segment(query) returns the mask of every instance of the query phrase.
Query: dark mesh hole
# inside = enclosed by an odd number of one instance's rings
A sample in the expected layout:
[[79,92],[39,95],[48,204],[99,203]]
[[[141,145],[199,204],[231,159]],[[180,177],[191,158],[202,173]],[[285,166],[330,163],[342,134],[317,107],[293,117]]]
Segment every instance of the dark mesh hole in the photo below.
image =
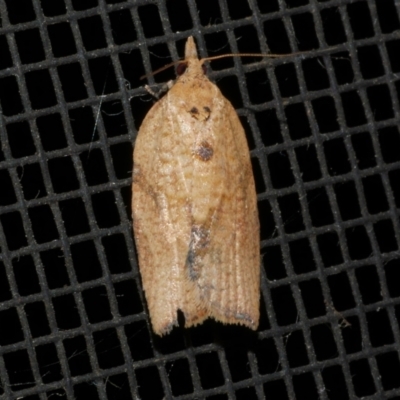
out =
[[280,10],[279,9],[279,6],[277,0],[272,0],[268,2],[266,2],[262,0],[257,0],[257,4],[259,9],[261,13],[269,13]]
[[120,234],[112,235],[102,238],[102,242],[107,259],[109,269],[111,273],[115,274],[127,272],[131,271],[131,266],[130,264],[126,241],[124,235]]
[[320,282],[316,279],[310,279],[312,280],[304,281],[299,283],[299,288],[300,288],[303,301],[307,314],[308,318],[315,318],[326,314],[323,293]]
[[255,114],[256,120],[261,133],[261,137],[265,146],[269,146],[284,142],[281,134],[281,130],[280,123],[276,114],[276,112],[273,108],[272,110],[266,110],[262,112]]
[[55,219],[51,210],[49,206],[40,206],[36,207],[28,208],[28,212],[31,223],[34,236],[37,243],[43,243],[52,241],[57,240],[59,236],[55,223]]
[[115,44],[120,45],[124,43],[134,42],[137,38],[136,32],[129,9],[123,9],[121,10],[115,11],[108,14],[110,20],[112,31],[113,37]]
[[284,224],[285,232],[288,233],[292,233],[304,230],[304,225],[299,200],[297,194],[294,194],[278,198],[278,201],[281,213],[282,220]]
[[285,340],[286,350],[288,361],[291,368],[295,368],[309,364],[309,360],[307,355],[307,351],[305,345],[303,332],[298,330],[296,331],[292,331]]
[[334,309],[339,312],[345,310],[353,308],[355,305],[350,283],[347,274],[344,272],[337,274],[328,276],[328,280],[327,278]]
[[2,190],[2,195],[0,198],[0,205],[3,206],[14,203],[17,201],[13,187],[13,185],[9,172],[6,170],[0,170],[0,183]]
[[9,250],[16,250],[23,247],[27,246],[27,240],[23,225],[22,218],[19,212],[11,212],[7,214],[0,215],[0,219]]
[[[147,325],[145,321],[141,321],[125,325],[124,330],[126,334],[131,356],[134,361],[145,360],[153,357],[154,355],[153,349],[151,344],[149,331]],[[138,341],[143,345],[137,346]]]
[[260,232],[261,240],[269,239],[278,235],[275,228],[275,223],[274,218],[270,204],[269,200],[263,200],[258,203],[259,216],[260,224]]
[[35,347],[36,357],[37,361],[39,365],[39,368],[43,383],[48,383],[58,381],[62,379],[61,365],[60,364],[55,345],[52,343],[48,344],[42,345]]
[[102,151],[99,149],[94,149],[90,151],[83,152],[80,156],[86,179],[87,185],[91,186],[95,185],[99,185],[108,181],[108,176],[106,168]]
[[307,202],[313,226],[317,227],[332,224],[334,221],[328,196],[324,188],[319,188],[313,190],[307,191]]
[[111,102],[104,102],[101,106],[101,114],[102,120],[106,130],[107,135],[109,138],[123,135],[127,133],[127,126],[126,121],[124,115],[123,107],[120,101],[113,101]]
[[41,7],[43,12],[46,16],[51,17],[65,14],[66,12],[65,4],[63,0],[41,0]]
[[42,172],[39,164],[27,164],[17,170],[20,184],[22,185],[25,200],[29,200],[44,197],[48,194],[44,185]]
[[356,360],[350,363],[350,368],[355,394],[359,397],[373,395],[376,391],[370,368],[367,359],[362,359],[360,360]]
[[[173,3],[167,3],[168,16],[172,31],[177,32],[185,31],[191,29],[193,26],[191,17],[188,5],[185,0],[177,0]],[[179,13],[175,12],[179,9]]]
[[33,141],[32,135],[29,124],[26,122],[19,123],[15,123],[7,125],[8,143],[11,149],[12,156],[15,158],[20,158],[32,155],[36,153],[36,149],[35,145]]
[[300,90],[299,89],[296,71],[293,64],[286,64],[284,65],[280,65],[275,68],[275,74],[279,84],[280,93],[281,97],[290,97],[298,95]]
[[372,251],[369,239],[366,233],[365,228],[361,226],[350,228],[346,230],[346,234],[347,242],[349,250],[349,254],[351,258],[356,260],[366,258],[370,256]]
[[31,334],[33,338],[49,335],[51,331],[46,313],[46,309],[43,302],[37,302],[31,303],[25,305],[24,309],[26,314],[30,330],[30,334]]
[[332,7],[321,10],[321,18],[323,25],[323,29],[325,36],[326,43],[331,46],[346,42],[347,39],[340,13],[337,7]]
[[28,354],[26,350],[19,350],[13,352],[7,353],[3,355],[4,361],[5,366],[7,371],[13,371],[13,374],[9,374],[9,381],[11,388],[11,390],[15,392],[34,386],[34,378],[32,374],[32,369]]
[[74,386],[74,396],[75,394],[77,400],[86,400],[90,398],[91,399],[96,400],[100,399],[98,392],[95,386],[94,387],[92,383],[88,383],[84,383],[78,384]]
[[92,143],[98,140],[98,135],[94,117],[92,109],[89,107],[76,108],[78,109],[69,110],[69,120],[72,128],[73,138],[77,144]]
[[339,207],[341,217],[344,221],[354,219],[361,217],[361,211],[359,203],[358,198],[356,187],[354,181],[348,181],[346,182],[342,182],[335,185],[334,188],[336,196],[337,203]]
[[[261,50],[258,36],[257,31],[254,26],[250,25],[247,25],[236,28],[234,31],[237,39],[238,53],[250,53],[259,54],[262,52]],[[240,62],[244,64],[251,64],[261,59],[257,57],[253,58],[249,57],[241,57]],[[266,89],[264,92],[267,98],[273,94],[269,94]],[[250,96],[252,91],[250,89],[249,91]],[[261,82],[264,82],[264,78]],[[265,79],[267,79],[266,74]]]
[[315,91],[325,89],[330,87],[330,84],[325,65],[323,59],[319,58],[315,58],[313,59],[309,59],[302,62],[303,70],[308,90]]
[[132,145],[129,141],[111,146],[110,151],[113,163],[114,170],[116,175],[117,179],[122,179],[131,178],[132,174],[133,164],[133,158]]
[[350,55],[348,52],[341,52],[331,55],[331,61],[335,72],[335,76],[339,85],[344,85],[348,83],[352,83],[354,79],[354,73],[351,62]]
[[31,0],[5,0],[5,3],[9,20],[11,24],[18,24],[35,20],[36,17]]
[[114,68],[110,58],[108,57],[102,57],[89,60],[89,67],[93,83],[94,88],[97,95],[102,96],[111,93],[117,92],[119,89],[116,79]]
[[271,180],[273,187],[278,188],[282,188],[294,185],[294,178],[293,173],[291,169],[289,157],[287,152],[282,152],[273,153],[268,155],[268,161],[269,171],[271,176]]
[[296,322],[298,316],[298,312],[295,304],[290,286],[286,285],[271,289],[271,297],[273,302],[274,308],[276,314],[276,318],[278,325],[283,326],[292,324]]
[[287,119],[287,123],[289,130],[290,135],[293,140],[298,140],[307,137],[311,136],[311,131],[307,114],[303,103],[298,103],[296,104],[291,104],[285,108],[285,114]]
[[224,383],[224,379],[222,373],[220,363],[216,352],[212,352],[210,353],[206,353],[200,354],[196,356],[196,362],[198,369],[202,388],[205,389],[214,388],[220,386]]
[[400,71],[400,61],[398,57],[396,56],[399,54],[400,48],[400,40],[392,40],[394,41],[390,41],[386,42],[386,47],[390,61],[391,65],[392,72],[396,73]]
[[25,75],[26,84],[32,108],[37,110],[55,106],[57,102],[52,80],[49,71],[45,70],[35,70],[37,71],[27,72]]
[[72,4],[75,10],[79,11],[82,10],[86,10],[98,6],[98,1],[96,0],[87,0],[84,2],[83,2],[79,0],[72,0]]
[[147,21],[152,23],[143,23],[142,27],[144,32],[145,37],[149,38],[158,36],[162,36],[164,33],[163,29],[162,24],[157,6],[153,4],[141,6],[138,9],[138,13],[141,21],[143,22]]
[[372,214],[374,214],[388,210],[388,205],[386,196],[383,184],[380,175],[374,175],[366,177],[362,180],[364,191],[366,197],[368,210]]
[[48,160],[48,165],[54,191],[58,193],[68,192],[79,188],[79,182],[77,178],[74,166],[71,158],[62,157],[64,158],[56,158]]
[[46,151],[50,151],[59,149],[67,147],[67,143],[63,126],[60,114],[51,114],[41,117],[39,117],[36,121],[39,133],[43,148]]
[[313,17],[311,13],[304,13],[295,15],[291,18],[293,25],[299,51],[306,51],[319,48],[319,42],[316,34],[314,21]]
[[351,136],[352,145],[356,154],[356,159],[358,166],[358,168],[363,169],[375,167],[376,163],[374,148],[371,138],[371,136],[368,132],[364,132],[366,133],[355,134]]
[[383,75],[384,73],[382,62],[378,48],[375,46],[366,46],[357,48],[357,54],[360,65],[360,69],[364,79],[372,79]]
[[78,22],[80,31],[84,46],[87,51],[91,51],[102,48],[106,47],[107,45],[106,39],[104,35],[104,30],[102,21],[99,15],[87,18],[79,19]]
[[389,90],[387,85],[381,85],[377,86],[372,86],[367,89],[367,93],[370,104],[371,109],[374,115],[374,119],[377,121],[387,120],[388,119],[393,118],[393,107],[391,98]]
[[290,253],[291,259],[293,266],[294,272],[297,274],[306,273],[315,270],[316,268],[314,261],[314,259],[308,239],[300,239],[298,240],[289,242]]
[[361,2],[346,5],[349,19],[353,33],[355,39],[362,39],[374,36],[374,32],[373,25],[369,8],[367,3]]
[[70,282],[66,268],[64,255],[63,251],[59,248],[48,250],[40,253],[40,257],[42,261],[46,277],[47,283],[50,289],[62,288],[64,286],[69,286]]
[[292,52],[288,35],[283,22],[280,18],[275,20],[269,20],[264,23],[264,32],[267,39],[268,48],[272,54],[287,54]]
[[235,392],[236,398],[238,400],[246,400],[257,399],[257,397],[255,389],[252,387],[248,388],[246,388],[240,389]]
[[[56,321],[58,328],[64,330],[78,328],[81,324],[77,306],[76,302],[72,294],[63,296],[56,297],[52,299]],[[68,318],[64,317],[68,314]]]
[[8,300],[12,298],[12,294],[10,288],[5,267],[3,263],[1,261],[0,263],[0,301],[3,302]]
[[137,285],[134,280],[128,280],[120,282],[114,284],[114,288],[115,294],[118,304],[118,310],[120,315],[124,317],[125,316],[136,314],[143,312],[143,307],[139,295]]
[[396,237],[394,227],[393,229],[393,224],[391,220],[384,220],[378,222],[374,224],[374,228],[375,236],[378,242],[379,248],[382,253],[386,253],[398,250],[398,245],[396,241]]
[[347,388],[342,369],[340,366],[334,366],[328,367],[323,369],[322,374],[324,383],[330,395],[330,398],[335,399],[341,399],[345,400],[349,399]]
[[366,314],[368,327],[369,335],[370,340],[373,347],[378,347],[383,346],[387,344],[392,344],[394,340],[393,335],[388,316],[386,310],[382,309],[377,311],[373,311]]
[[334,100],[330,97],[322,97],[312,101],[312,105],[315,116],[319,127],[320,133],[326,133],[333,132],[339,129],[337,112]]
[[[19,320],[17,310],[14,308],[7,308],[9,309],[0,312],[0,326],[7,327],[7,329],[0,329],[0,345],[4,346],[20,342],[24,339],[24,335],[21,324]],[[15,369],[11,369],[10,371],[15,371]],[[4,353],[4,358],[6,355]]]
[[342,104],[345,115],[346,121],[348,127],[352,127],[364,124],[366,123],[366,119],[363,105],[358,93],[353,91],[349,91],[351,92],[346,92],[341,94]]
[[275,396],[275,400],[289,400],[286,387],[285,382],[284,380],[278,380],[274,381],[266,382],[263,386],[266,397],[271,398],[271,396]]
[[331,327],[327,325],[318,325],[311,327],[311,337],[316,355],[316,360],[321,361],[336,358],[338,355],[338,353],[334,338]]
[[257,343],[257,345],[254,350],[257,358],[258,372],[263,375],[276,372],[281,370],[281,366],[279,360],[279,356],[273,339],[263,339]]
[[59,202],[59,206],[64,224],[65,230],[68,236],[74,236],[80,234],[89,232],[90,230],[85,208],[83,201],[79,197],[74,199],[67,200]]
[[127,374],[120,374],[114,375],[108,377],[104,379],[104,382],[107,386],[107,394],[110,399],[119,397],[124,398],[132,398],[131,393],[132,389],[131,389],[129,384],[127,384],[128,380]]
[[386,283],[388,287],[390,297],[400,297],[400,285],[398,285],[398,284],[400,277],[400,260],[398,259],[394,259],[390,261],[385,265]]
[[349,157],[344,143],[343,139],[332,139],[334,140],[324,141],[324,150],[326,158],[327,165],[330,176],[339,175],[347,173],[351,171],[351,165],[349,161]]
[[14,276],[17,286],[18,291],[21,296],[25,296],[36,293],[40,293],[40,287],[37,273],[35,269],[35,265],[33,260],[31,256],[22,256],[24,257],[19,257],[12,260]]
[[92,372],[92,368],[90,362],[87,346],[84,336],[76,336],[64,340],[63,343],[71,375],[76,376],[84,375]]
[[107,228],[119,225],[120,221],[118,210],[115,203],[115,197],[113,192],[104,192],[92,195],[92,201],[93,209],[96,219],[97,223],[100,228]]
[[97,279],[102,276],[102,272],[95,246],[93,241],[85,241],[71,245],[71,254],[77,279],[79,283]]
[[267,274],[268,279],[272,281],[282,279],[286,277],[287,275],[284,263],[283,261],[281,247],[279,246],[271,246],[266,248],[263,252],[264,253],[263,260],[264,268]]
[[305,374],[297,375],[293,376],[293,384],[294,388],[297,398],[303,398],[309,400],[317,399],[319,398],[317,390],[313,376],[310,372]]
[[138,384],[139,390],[139,394],[141,398],[161,398],[164,394],[160,381],[159,373],[155,366],[151,366],[140,369],[136,369],[135,372]]
[[400,148],[400,136],[398,128],[395,126],[391,126],[382,129],[378,131],[379,137],[379,142],[380,142],[383,159],[386,163],[390,163],[400,161],[400,154],[396,149]]
[[38,29],[30,29],[22,31],[15,33],[15,38],[18,48],[19,55],[21,60],[22,64],[27,64],[39,62],[45,60],[45,55],[43,49],[43,45],[41,39],[40,34]]
[[251,16],[252,12],[249,6],[249,4],[247,0],[240,0],[233,2],[229,2],[227,3],[230,16],[233,19],[240,19]]
[[339,240],[337,234],[334,232],[330,232],[325,234],[317,236],[317,241],[322,260],[325,266],[325,267],[329,267],[343,263],[343,258],[339,244]]
[[[261,104],[273,100],[273,96],[268,80],[266,72],[267,71],[261,70],[255,71],[246,74],[246,82],[249,93],[249,99],[252,104]],[[259,90],[261,86],[262,90]]]
[[384,390],[390,390],[395,389],[400,387],[400,383],[398,379],[400,372],[400,365],[398,353],[392,352],[390,353],[385,353],[377,356],[376,359],[377,362],[382,384]]
[[124,363],[124,360],[120,342],[115,329],[105,329],[107,330],[98,331],[93,333],[93,338],[96,345],[96,353],[98,360],[100,369],[106,369],[115,367]]
[[314,145],[308,145],[304,146],[298,147],[295,150],[297,160],[302,177],[302,180],[305,182],[317,180],[321,178],[321,171],[316,150]]
[[82,71],[81,67],[79,63],[70,64],[59,66],[57,70],[61,83],[65,100],[67,102],[72,102],[81,100],[87,98],[87,92],[85,83],[83,78]]
[[347,354],[355,353],[361,351],[364,341],[361,332],[359,319],[355,317],[350,317],[345,320],[348,322],[349,326],[341,330],[343,341]]
[[166,364],[166,368],[173,395],[176,396],[193,393],[193,385],[191,377],[190,372],[189,364],[187,359],[179,359]]
[[0,100],[3,116],[9,116],[18,114],[23,112],[24,108],[22,103],[16,78],[13,76],[9,77],[5,77],[0,79]]
[[369,266],[360,267],[355,270],[358,285],[362,298],[364,304],[370,304],[382,300],[381,290],[379,277],[376,270],[376,267],[372,265],[367,265]]
[[112,319],[113,317],[111,312],[106,289],[104,286],[101,286],[86,290],[82,292],[82,297],[89,322],[93,324]]
[[12,66],[13,64],[9,48],[6,37],[5,35],[1,35],[0,38],[0,53],[2,56],[0,60],[0,70],[8,68]]

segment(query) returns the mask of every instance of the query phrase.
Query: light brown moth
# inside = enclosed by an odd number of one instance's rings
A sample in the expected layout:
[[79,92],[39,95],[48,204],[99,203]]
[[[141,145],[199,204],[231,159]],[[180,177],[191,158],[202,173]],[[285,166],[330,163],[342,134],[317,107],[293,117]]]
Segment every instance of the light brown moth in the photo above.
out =
[[248,146],[243,128],[233,107],[220,91],[206,76],[202,69],[204,59],[199,61],[193,37],[189,37],[186,43],[184,64],[187,69],[178,78],[168,93],[151,108],[141,125],[134,148],[133,193],[132,202],[134,233],[138,254],[140,271],[153,329],[159,336],[169,333],[173,327],[178,325],[178,309],[184,313],[185,327],[197,325],[210,317],[223,323],[244,325],[254,330],[258,328],[260,293],[260,266],[259,225],[255,187]]

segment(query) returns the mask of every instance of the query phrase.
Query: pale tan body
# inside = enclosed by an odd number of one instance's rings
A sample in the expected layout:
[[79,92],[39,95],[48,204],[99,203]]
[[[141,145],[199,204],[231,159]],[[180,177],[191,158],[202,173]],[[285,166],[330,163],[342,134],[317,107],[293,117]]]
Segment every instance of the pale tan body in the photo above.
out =
[[244,131],[233,107],[223,96],[217,87],[202,72],[202,61],[198,59],[193,39],[189,38],[186,45],[185,58],[187,69],[165,96],[153,106],[142,123],[134,148],[133,199],[132,206],[135,238],[138,251],[141,276],[154,332],[160,335],[168,333],[177,323],[177,311],[181,310],[185,317],[185,327],[195,325],[210,317],[224,323],[241,324],[256,330],[259,318],[260,283],[259,226],[256,195],[248,147]]

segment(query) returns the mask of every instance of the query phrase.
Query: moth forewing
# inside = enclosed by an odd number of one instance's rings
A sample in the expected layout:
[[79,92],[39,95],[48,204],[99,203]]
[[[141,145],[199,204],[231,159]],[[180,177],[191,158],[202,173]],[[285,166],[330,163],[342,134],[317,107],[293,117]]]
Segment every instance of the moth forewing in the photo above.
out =
[[139,258],[139,266],[153,329],[156,334],[162,335],[167,333],[178,324],[177,315],[178,309],[184,313],[186,327],[196,325],[211,317],[224,323],[245,325],[255,330],[258,326],[260,293],[260,270],[259,225],[256,194],[248,146],[243,128],[233,107],[214,84],[209,81],[202,69],[202,60],[198,59],[194,41],[191,36],[186,43],[185,56],[186,69],[166,95],[154,105],[145,118],[140,128],[134,150],[133,195],[132,203],[134,232]]

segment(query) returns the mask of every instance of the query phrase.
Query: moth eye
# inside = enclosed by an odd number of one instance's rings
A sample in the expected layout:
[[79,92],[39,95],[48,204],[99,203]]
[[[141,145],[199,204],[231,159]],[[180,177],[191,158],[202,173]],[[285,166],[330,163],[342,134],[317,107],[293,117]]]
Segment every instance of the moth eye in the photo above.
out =
[[206,65],[202,64],[202,70],[204,74],[207,74],[207,69]]
[[186,71],[187,67],[187,63],[181,63],[177,65],[176,72],[179,77],[180,76]]

